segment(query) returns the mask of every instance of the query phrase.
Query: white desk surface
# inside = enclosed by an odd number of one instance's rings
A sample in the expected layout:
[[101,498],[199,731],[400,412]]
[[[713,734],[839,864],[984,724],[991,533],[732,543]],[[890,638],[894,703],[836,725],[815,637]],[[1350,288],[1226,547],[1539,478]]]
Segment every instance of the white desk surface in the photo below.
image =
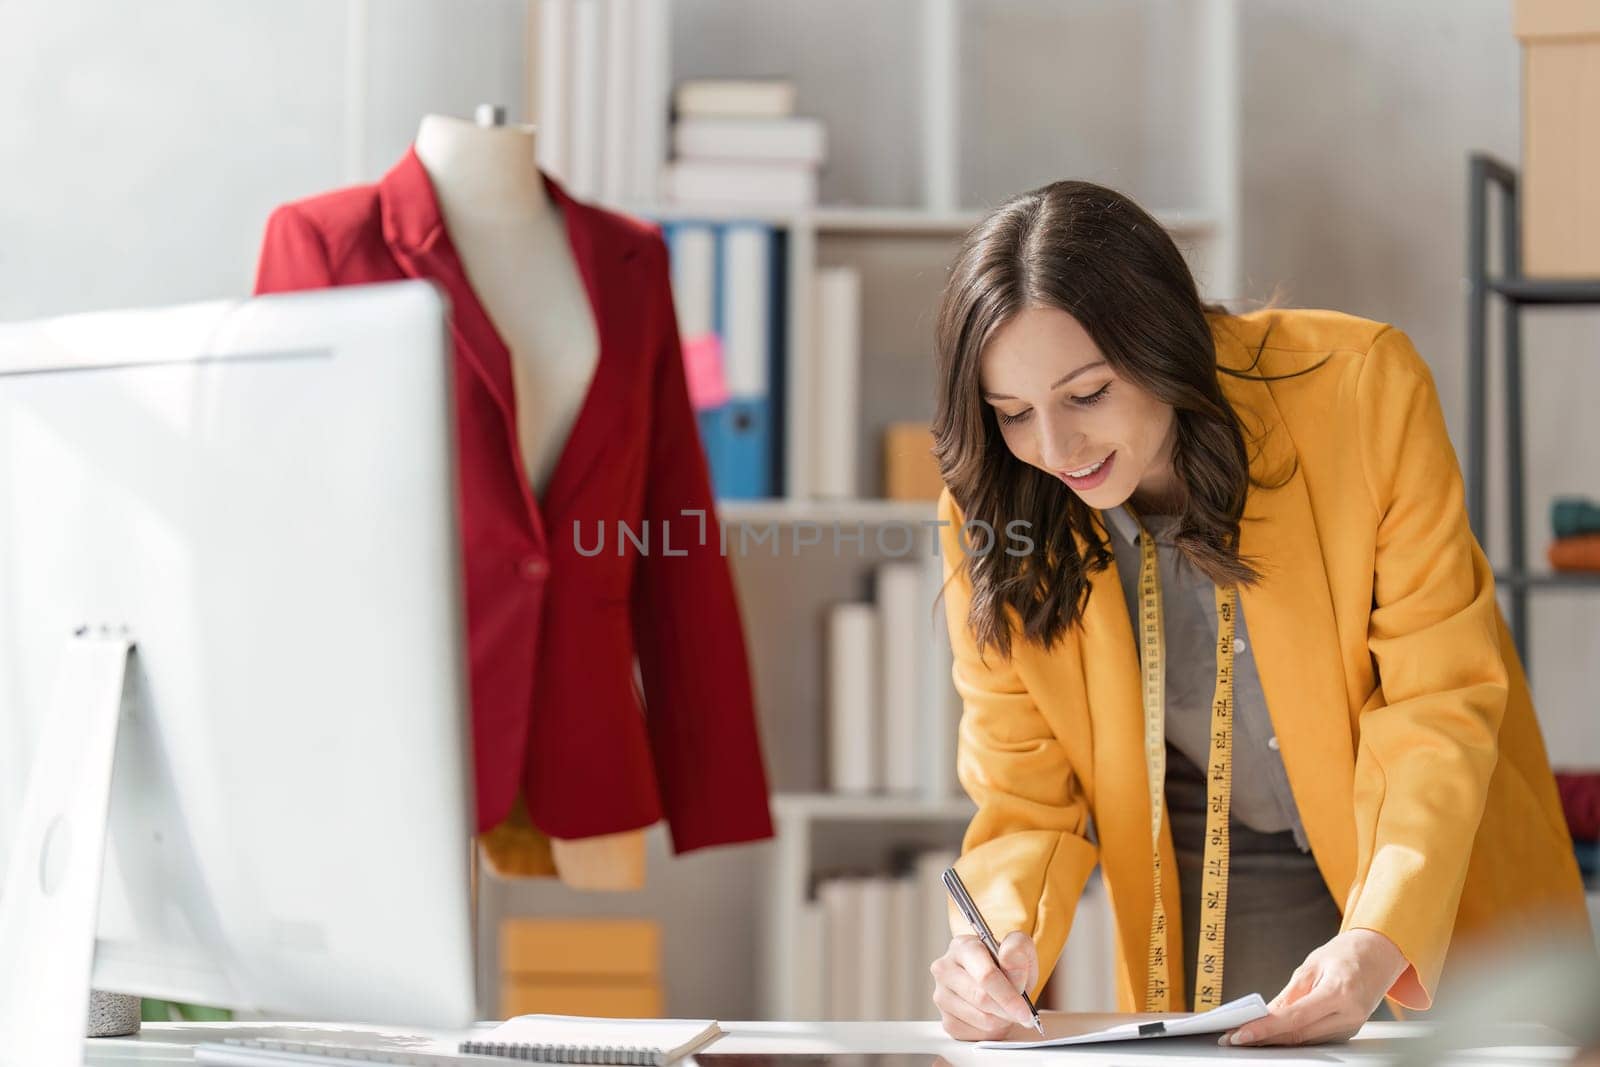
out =
[[[938,1022],[754,1022],[722,1022],[727,1035],[703,1051],[710,1053],[795,1053],[890,1052],[928,1055],[930,1067],[941,1056],[952,1067],[1063,1067],[1067,1064],[1177,1063],[1226,1059],[1255,1065],[1295,1063],[1370,1064],[1401,1062],[1511,1065],[1515,1067],[1569,1063],[1577,1051],[1565,1036],[1539,1025],[1501,1024],[1474,1035],[1472,1047],[1446,1051],[1428,1040],[1437,1027],[1421,1022],[1373,1022],[1349,1043],[1298,1048],[1220,1048],[1213,1037],[1178,1038],[1030,1051],[981,1050],[945,1036]],[[88,1042],[87,1063],[96,1067],[161,1067],[192,1062],[192,1045],[228,1037],[261,1037],[423,1049],[425,1040],[450,1042],[464,1035],[393,1028],[357,1028],[321,1023],[257,1023],[146,1024],[139,1036],[123,1039],[98,1039]],[[433,1044],[433,1051],[454,1047]]]

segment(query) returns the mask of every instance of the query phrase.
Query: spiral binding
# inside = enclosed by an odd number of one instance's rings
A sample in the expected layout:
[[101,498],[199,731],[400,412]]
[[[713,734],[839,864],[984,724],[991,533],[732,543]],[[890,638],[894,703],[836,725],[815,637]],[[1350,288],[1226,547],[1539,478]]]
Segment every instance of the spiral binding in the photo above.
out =
[[518,1042],[510,1043],[468,1041],[460,1044],[459,1051],[463,1053],[494,1056],[527,1061],[538,1061],[565,1064],[599,1065],[603,1067],[657,1067],[660,1061],[660,1050],[642,1046],[585,1046]]

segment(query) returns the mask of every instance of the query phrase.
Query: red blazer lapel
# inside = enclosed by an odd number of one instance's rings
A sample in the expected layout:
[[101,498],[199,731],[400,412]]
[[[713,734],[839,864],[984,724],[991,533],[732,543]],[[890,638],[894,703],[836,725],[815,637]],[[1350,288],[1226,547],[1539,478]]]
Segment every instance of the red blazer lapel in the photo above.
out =
[[429,176],[412,148],[379,182],[378,193],[383,234],[397,263],[408,276],[438,282],[445,290],[451,302],[451,327],[457,346],[491,393],[509,428],[514,428],[514,396],[508,350],[471,287],[464,268],[447,232]]
[[[547,486],[541,508],[552,516],[563,511],[614,434],[626,430],[618,426],[629,409],[626,399],[640,385],[636,377],[652,365],[645,319],[644,280],[638,275],[638,240],[589,206],[572,198],[558,183],[546,177],[546,188],[563,215],[568,239],[587,292],[599,345],[599,359],[587,395]],[[648,425],[642,422],[630,432],[646,433]]]
[[[600,348],[595,373],[540,506],[529,496],[530,510],[558,511],[583,480],[627,406],[621,401],[640,362],[640,324],[627,299],[628,292],[638,293],[639,281],[628,274],[638,244],[547,176],[544,184],[553,204],[562,212],[569,245],[584,285]],[[450,298],[452,329],[458,349],[493,397],[505,421],[507,448],[517,452],[515,397],[509,349],[472,288],[464,266],[447,233],[430,178],[412,148],[378,185],[383,234],[397,262],[408,276],[439,282]],[[521,472],[520,455],[514,459]]]

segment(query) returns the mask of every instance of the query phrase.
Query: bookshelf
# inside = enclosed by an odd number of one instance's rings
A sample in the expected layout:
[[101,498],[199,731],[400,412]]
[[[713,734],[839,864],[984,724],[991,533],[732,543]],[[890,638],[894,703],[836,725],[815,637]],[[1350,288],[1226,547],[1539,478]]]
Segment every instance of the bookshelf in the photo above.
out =
[[[801,955],[800,938],[807,935],[799,916],[813,892],[818,869],[828,864],[852,863],[867,866],[886,864],[893,849],[921,848],[958,850],[963,828],[976,810],[968,798],[928,798],[912,796],[841,795],[834,793],[778,793],[772,802],[778,837],[767,884],[769,912],[762,956],[762,1012],[770,1018],[795,1018],[808,1015],[793,962]],[[926,966],[907,978],[922,980]]]
[[[773,799],[777,841],[737,852],[741,871],[719,906],[757,931],[757,953],[708,929],[692,935],[693,909],[660,893],[627,909],[655,914],[690,945],[665,945],[670,1014],[782,1018],[797,1016],[792,975],[800,913],[824,871],[882,868],[908,847],[956,848],[974,808],[953,786],[903,795],[839,795],[828,792],[822,617],[829,602],[861,599],[882,556],[871,531],[893,524],[919,526],[935,519],[933,500],[885,500],[878,448],[887,422],[929,419],[933,406],[933,316],[947,268],[963,235],[1007,195],[1067,176],[1099,181],[1130,193],[1165,225],[1185,251],[1206,298],[1227,300],[1240,295],[1238,37],[1236,0],[1092,0],[1072,5],[964,0],[807,0],[644,0],[661,32],[636,77],[653,80],[657,104],[677,80],[706,77],[787,77],[797,86],[798,112],[824,121],[829,151],[817,205],[789,208],[661,203],[642,181],[607,196],[597,188],[585,198],[656,222],[758,222],[783,232],[786,268],[784,497],[720,501],[717,514],[725,526],[792,528],[805,522],[869,528],[865,552],[826,551],[729,553],[744,617]],[[814,278],[819,267],[852,266],[861,277],[857,498],[826,498],[817,492],[810,431],[828,402],[814,379]],[[671,979],[702,966],[709,951],[729,985],[705,991]],[[670,137],[653,127],[638,141],[664,156]],[[530,114],[539,114],[537,69],[530,69]],[[934,545],[925,531],[916,551],[926,559]],[[1074,930],[1074,944],[1106,936]],[[537,68],[537,40],[530,41],[530,68]],[[605,906],[567,896],[586,911]],[[1103,923],[1104,908],[1084,912]]]
[[856,795],[823,792],[819,793],[778,793],[773,796],[773,812],[782,821],[850,820],[871,821],[879,820],[918,819],[934,822],[958,821],[964,824],[977,810],[967,797],[942,797],[928,798],[912,795]]

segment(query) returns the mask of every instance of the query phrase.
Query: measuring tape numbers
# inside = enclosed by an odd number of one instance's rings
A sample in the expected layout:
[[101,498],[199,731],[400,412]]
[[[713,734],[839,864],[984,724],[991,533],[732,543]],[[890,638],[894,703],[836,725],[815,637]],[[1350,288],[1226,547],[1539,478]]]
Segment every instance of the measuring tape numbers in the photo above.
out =
[[[1197,960],[1194,987],[1194,1011],[1207,1011],[1222,1004],[1229,866],[1232,759],[1233,680],[1236,598],[1232,587],[1215,589],[1218,632],[1216,650],[1217,674],[1212,707],[1207,782],[1207,806]],[[1166,769],[1164,719],[1165,648],[1157,552],[1154,540],[1141,522],[1139,592],[1140,664],[1154,879],[1153,909],[1148,948],[1145,1011],[1170,1011],[1167,975],[1167,917],[1162,891],[1162,864],[1159,844]]]

